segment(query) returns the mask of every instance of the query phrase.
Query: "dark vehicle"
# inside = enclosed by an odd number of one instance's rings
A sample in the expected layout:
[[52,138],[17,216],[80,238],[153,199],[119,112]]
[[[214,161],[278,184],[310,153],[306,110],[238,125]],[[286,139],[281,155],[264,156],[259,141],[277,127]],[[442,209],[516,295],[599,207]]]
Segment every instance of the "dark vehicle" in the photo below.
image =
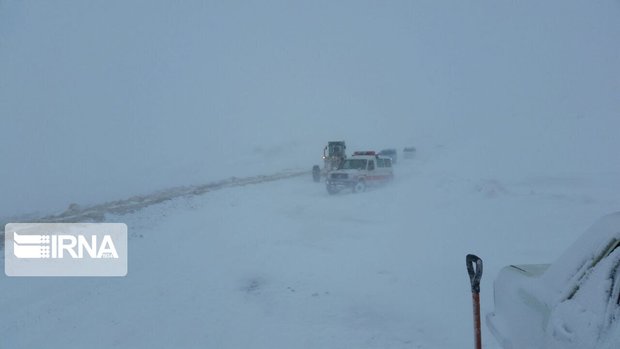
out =
[[314,165],[312,169],[313,180],[316,182],[319,182],[322,176],[326,176],[328,172],[332,171],[338,168],[342,162],[346,159],[346,146],[344,141],[330,141],[324,149],[323,154],[324,166],[322,170],[319,165]]
[[385,157],[389,157],[392,161],[392,164],[396,164],[397,162],[397,150],[395,149],[383,149],[385,150],[381,150],[378,155]]
[[405,147],[403,150],[403,155],[405,159],[411,159],[415,156],[416,150],[416,148],[414,147]]

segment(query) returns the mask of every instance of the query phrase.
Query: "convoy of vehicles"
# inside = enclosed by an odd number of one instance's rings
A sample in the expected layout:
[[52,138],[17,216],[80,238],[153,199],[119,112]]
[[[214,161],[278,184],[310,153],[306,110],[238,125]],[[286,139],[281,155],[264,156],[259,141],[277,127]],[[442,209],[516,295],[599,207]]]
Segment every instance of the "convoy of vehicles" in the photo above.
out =
[[[327,190],[329,194],[335,194],[345,189],[349,189],[355,192],[360,192],[366,190],[366,188],[378,185],[392,180],[394,176],[392,166],[397,163],[398,155],[398,151],[394,148],[390,148],[384,149],[379,152],[371,151],[356,151],[349,158],[346,153],[346,146],[345,141],[331,141],[324,147],[323,154],[323,167],[315,164],[312,169],[312,177],[315,182],[320,182],[324,177]],[[415,152],[415,148],[407,146],[406,150]],[[405,158],[410,158],[406,152],[403,152]]]

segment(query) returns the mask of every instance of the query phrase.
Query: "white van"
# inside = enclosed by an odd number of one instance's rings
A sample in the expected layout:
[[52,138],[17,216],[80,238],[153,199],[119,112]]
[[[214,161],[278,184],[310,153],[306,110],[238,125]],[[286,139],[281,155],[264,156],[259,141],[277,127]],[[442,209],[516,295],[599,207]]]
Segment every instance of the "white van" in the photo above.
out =
[[360,192],[365,191],[368,186],[374,186],[391,181],[393,177],[392,160],[388,157],[383,157],[379,156],[373,151],[366,151],[362,152],[355,152],[353,156],[343,161],[337,170],[328,173],[326,183],[326,187],[329,194],[335,194],[344,189],[350,189],[354,192]]

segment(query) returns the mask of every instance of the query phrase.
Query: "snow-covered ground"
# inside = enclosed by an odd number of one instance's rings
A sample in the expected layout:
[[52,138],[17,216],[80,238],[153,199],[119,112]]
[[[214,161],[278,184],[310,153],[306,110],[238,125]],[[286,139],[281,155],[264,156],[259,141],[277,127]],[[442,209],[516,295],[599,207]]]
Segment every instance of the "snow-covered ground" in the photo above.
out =
[[[442,170],[447,167],[440,151],[421,151],[418,158],[396,166],[396,180],[392,184],[360,194],[327,195],[324,185],[311,182],[310,176],[219,190],[193,197],[167,201],[128,215],[106,217],[110,221],[129,224],[129,274],[125,278],[0,278],[2,316],[0,322],[2,347],[38,347],[46,343],[52,346],[117,348],[134,347],[282,348],[459,348],[473,343],[471,301],[464,260],[467,253],[476,253],[486,261],[481,293],[483,314],[492,310],[492,280],[502,266],[512,263],[552,261],[600,215],[617,209],[619,201],[612,177],[573,174],[565,177],[524,178],[520,181],[506,181],[502,178],[470,178]],[[486,348],[498,348],[484,327],[483,338]]]
[[[131,348],[173,347],[228,348],[461,348],[473,344],[470,287],[465,268],[465,254],[474,252],[485,260],[481,299],[483,314],[492,310],[492,278],[506,264],[551,262],[600,216],[619,210],[620,88],[620,8],[617,0],[494,1],[321,1],[291,2],[275,0],[237,2],[144,0],[112,1],[0,1],[0,221],[29,221],[60,214],[70,207],[93,209],[95,218],[112,205],[128,205],[170,194],[175,198],[128,213],[104,215],[107,222],[126,222],[129,228],[129,276],[122,278],[9,278],[0,274],[0,348],[72,347]],[[398,164],[392,184],[357,195],[328,196],[323,185],[311,182],[310,175],[180,196],[174,193],[224,180],[303,171],[320,162],[326,141],[345,140],[349,151],[416,146],[417,158]],[[486,348],[498,348],[485,327],[483,334]]]

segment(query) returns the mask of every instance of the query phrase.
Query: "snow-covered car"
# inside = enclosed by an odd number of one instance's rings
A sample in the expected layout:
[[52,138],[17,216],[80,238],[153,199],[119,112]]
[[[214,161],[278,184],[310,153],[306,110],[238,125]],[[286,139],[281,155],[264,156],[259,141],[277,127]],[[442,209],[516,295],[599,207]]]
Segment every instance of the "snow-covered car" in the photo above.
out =
[[330,172],[327,177],[326,187],[329,194],[335,194],[344,189],[351,189],[355,192],[361,192],[366,190],[367,186],[373,186],[384,183],[393,179],[393,174],[392,163],[390,158],[378,156],[374,151],[367,151],[363,152],[355,152],[353,156],[343,161],[337,170]]
[[573,349],[600,348],[610,349],[620,347],[620,247],[620,211],[604,217],[589,229],[552,265],[513,265],[503,268],[494,282],[495,310],[487,316],[487,323],[490,330],[503,348],[540,348]]
[[379,152],[378,156],[388,157],[392,160],[392,164],[396,164],[397,162],[398,154],[396,149],[384,149]]

